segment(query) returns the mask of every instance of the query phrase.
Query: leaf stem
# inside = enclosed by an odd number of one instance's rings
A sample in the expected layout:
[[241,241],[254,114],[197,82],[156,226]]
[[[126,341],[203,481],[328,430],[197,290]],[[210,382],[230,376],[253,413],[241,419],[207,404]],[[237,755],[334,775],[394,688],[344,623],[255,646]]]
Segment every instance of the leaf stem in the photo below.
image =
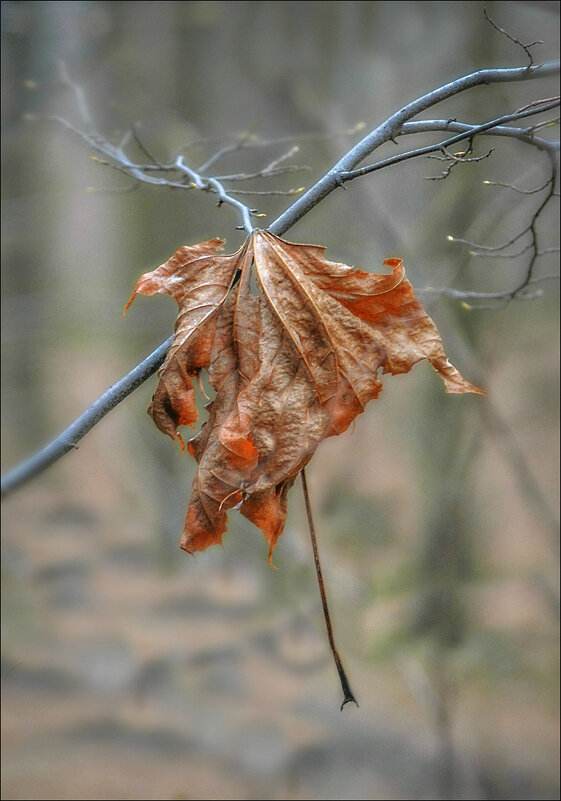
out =
[[340,709],[342,710],[346,703],[353,702],[359,706],[350,687],[342,662],[335,644],[323,577],[320,561],[309,495],[305,472],[305,468],[300,473],[301,477],[309,528],[313,551],[316,572],[327,631],[329,643],[338,673],[344,695],[344,699]]

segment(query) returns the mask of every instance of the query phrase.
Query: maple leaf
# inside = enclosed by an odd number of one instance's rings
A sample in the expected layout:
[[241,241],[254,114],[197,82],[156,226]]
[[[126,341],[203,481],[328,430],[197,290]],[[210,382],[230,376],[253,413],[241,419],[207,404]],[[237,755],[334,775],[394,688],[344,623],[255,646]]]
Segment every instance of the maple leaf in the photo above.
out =
[[158,428],[183,445],[177,427],[194,424],[198,417],[192,380],[205,368],[216,395],[207,407],[209,415],[199,434],[187,444],[198,465],[180,545],[191,553],[220,542],[227,525],[227,511],[235,506],[263,531],[271,552],[284,527],[288,491],[323,439],[344,432],[370,399],[377,398],[382,388],[380,374],[406,374],[416,362],[428,358],[450,393],[484,393],[466,381],[446,358],[437,328],[415,296],[399,258],[385,260],[392,274],[373,275],[324,258],[324,247],[289,243],[265,231],[255,230],[234,255],[218,255],[225,242],[219,239],[180,248],[165,264],[139,278],[125,311],[137,294],[167,293],[180,305],[173,343],[159,372],[160,380],[148,410]]

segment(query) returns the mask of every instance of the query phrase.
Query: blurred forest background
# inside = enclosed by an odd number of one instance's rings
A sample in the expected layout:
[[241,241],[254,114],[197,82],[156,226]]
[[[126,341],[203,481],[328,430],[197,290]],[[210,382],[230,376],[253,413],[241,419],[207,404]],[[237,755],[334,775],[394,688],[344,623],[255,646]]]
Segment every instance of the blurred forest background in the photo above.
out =
[[[357,420],[353,430],[322,444],[308,472],[336,637],[360,708],[339,709],[341,688],[328,650],[299,484],[291,492],[288,524],[270,570],[264,537],[242,517],[232,512],[223,550],[215,547],[193,559],[177,548],[193,474],[193,462],[157,430],[145,412],[157,381],[153,377],[98,425],[73,452],[3,503],[2,564],[2,798],[49,799],[552,799],[558,797],[558,283],[548,282],[540,296],[489,310],[467,309],[457,302],[425,295],[449,356],[467,379],[486,389],[490,397],[448,396],[427,362],[385,383],[384,393]],[[245,131],[268,140],[293,135],[291,143],[237,151],[223,159],[225,172],[258,169],[296,143],[306,172],[279,177],[276,190],[312,184],[365,133],[344,133],[363,122],[369,131],[401,106],[439,85],[485,66],[525,66],[525,54],[486,23],[481,2],[6,2],[2,3],[3,142],[2,461],[5,471],[45,442],[172,333],[176,306],[170,298],[138,298],[125,320],[120,316],[137,277],[167,259],[181,245],[222,236],[230,253],[243,241],[235,211],[201,192],[178,192],[141,185],[135,192],[86,192],[86,188],[126,188],[129,179],[92,162],[89,146],[41,114],[59,114],[78,125],[72,92],[56,83],[58,60],[85,91],[98,130],[116,141],[133,122],[150,149],[166,159],[188,141],[186,160],[195,167]],[[471,259],[447,234],[497,245],[528,225],[537,198],[482,184],[487,179],[533,188],[547,179],[545,156],[521,142],[487,138],[476,151],[496,150],[487,161],[457,167],[444,182],[424,179],[441,171],[439,162],[417,159],[360,179],[328,197],[285,236],[288,240],[327,245],[327,257],[378,272],[384,257],[401,256],[415,288],[445,285],[490,292],[516,286],[527,260]],[[558,92],[555,79],[477,87],[424,115],[480,123]],[[550,2],[487,2],[491,17],[525,42],[543,39],[537,62],[558,57],[558,5]],[[542,247],[558,246],[556,201],[540,221]],[[265,195],[254,201],[273,221],[292,198]],[[555,271],[557,253],[539,259],[539,275]],[[407,148],[440,140],[436,134],[400,140]]]

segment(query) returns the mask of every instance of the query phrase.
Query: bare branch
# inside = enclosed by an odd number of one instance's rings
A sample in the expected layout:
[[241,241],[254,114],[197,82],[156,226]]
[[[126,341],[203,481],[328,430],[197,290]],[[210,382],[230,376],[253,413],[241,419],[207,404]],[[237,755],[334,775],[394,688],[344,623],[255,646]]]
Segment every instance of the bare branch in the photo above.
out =
[[[204,172],[221,157],[241,149],[274,147],[281,144],[308,141],[318,141],[343,136],[351,136],[363,130],[366,126],[364,122],[360,122],[350,128],[333,132],[324,132],[288,135],[271,139],[262,139],[251,131],[244,132],[238,136],[235,143],[223,147],[212,156],[198,169],[199,173]],[[194,140],[181,146],[179,153],[195,146],[224,141],[228,137],[205,138]]]
[[156,158],[146,146],[139,136],[136,125],[132,125],[131,128],[132,137],[141,151],[153,162],[156,167],[161,166],[159,162]]
[[[218,179],[204,177],[188,166],[181,155],[172,164],[166,165],[157,163],[149,165],[139,165],[130,160],[123,149],[128,140],[127,136],[122,140],[120,146],[116,147],[103,137],[98,134],[91,134],[81,131],[60,117],[48,117],[48,119],[58,122],[85,141],[94,149],[111,161],[105,161],[94,157],[95,161],[103,166],[108,166],[137,180],[159,186],[183,189],[195,188],[215,193],[219,196],[220,204],[226,203],[234,207],[241,215],[244,230],[250,233],[253,229],[250,217],[256,213],[240,201],[229,195],[226,189]],[[183,181],[171,180],[167,177],[163,178],[145,174],[149,171],[174,172],[184,176]],[[153,159],[155,158],[141,145],[141,149]],[[185,177],[189,178],[189,183],[185,183]]]
[[[451,120],[432,120],[408,122],[403,125],[399,135],[422,133],[436,131],[448,131],[464,132],[468,134],[474,134],[474,130],[477,126]],[[547,150],[559,150],[559,142],[553,142],[533,136],[529,128],[515,128],[508,126],[499,125],[484,132],[479,132],[479,136],[499,136],[512,138],[526,143],[533,144],[540,149]]]
[[[508,69],[485,69],[463,77],[434,90],[400,109],[348,151],[323,177],[269,226],[271,233],[281,236],[332,192],[343,183],[343,174],[350,174],[357,165],[384,143],[393,140],[400,134],[413,132],[413,124],[419,132],[423,123],[409,123],[413,117],[444,100],[476,86],[494,83],[520,81],[550,76],[559,72],[559,62],[539,66]],[[170,337],[149,357],[100,398],[66,430],[39,452],[7,474],[2,480],[2,495],[29,481],[74,447],[81,438],[107,413],[152,375],[162,363],[171,342]],[[153,183],[163,183],[156,178],[150,181],[146,172],[129,160],[122,149],[116,148],[100,136],[80,131],[61,118],[54,118],[85,141],[96,151],[114,160],[134,178]],[[173,165],[189,177],[197,188],[218,193],[219,202],[227,202],[241,212],[245,230],[252,230],[250,217],[255,212],[227,193],[218,178],[209,179],[189,168],[179,155]],[[534,216],[531,228],[534,252],[529,269],[522,283],[507,296],[512,297],[534,280],[532,269],[539,252],[535,223],[552,195],[554,181],[552,176],[550,191]],[[469,130],[462,130],[460,135],[438,145],[436,149],[472,136],[499,127],[502,121],[512,121],[513,115],[506,115],[507,119],[501,118],[483,126],[468,126]],[[553,159],[554,147],[543,140],[538,142],[534,136],[531,143],[547,152],[555,170]],[[456,290],[440,291],[462,299],[474,297],[476,293],[467,293]],[[477,293],[483,299],[504,298],[504,294]],[[539,110],[544,111],[554,105],[543,104]],[[446,126],[460,125],[452,121],[447,121]],[[161,165],[149,165],[152,170]]]
[[202,165],[198,168],[198,172],[201,174],[205,172],[215,163],[226,154],[237,151],[248,146],[252,142],[253,134],[248,131],[240,136],[235,144],[223,147],[215,153]]
[[115,384],[97,400],[65,430],[56,438],[41,450],[19,465],[2,478],[1,487],[2,497],[40,473],[69,451],[78,447],[78,442],[110,411],[150,377],[162,364],[173,339],[172,335],[151,354]]
[[306,190],[304,186],[299,188],[294,188],[286,190],[277,190],[273,189],[267,190],[252,190],[230,189],[228,194],[274,196],[274,195],[293,196],[299,194]]
[[520,250],[515,253],[509,254],[498,252],[492,253],[486,252],[469,251],[469,255],[473,257],[501,258],[510,259],[516,258],[526,253],[533,248],[533,243],[531,242],[524,247]]
[[250,210],[248,206],[235,198],[229,195],[218,179],[214,178],[203,178],[184,163],[183,156],[179,156],[176,162],[179,168],[189,176],[197,188],[207,191],[215,192],[219,197],[221,203],[226,203],[236,208],[241,214],[243,222],[243,228],[250,234],[253,230],[253,226],[251,220],[251,215],[256,213],[252,210]]
[[[507,122],[513,121],[558,107],[561,103],[560,99],[556,99],[545,103],[540,109],[539,107],[521,110],[503,116],[478,126],[473,126],[470,131],[465,131],[439,143],[420,148],[397,155],[374,164],[353,170],[341,171],[339,177],[341,183],[346,182],[400,162],[432,153],[442,151],[459,142],[466,139],[472,139],[478,134],[484,133]],[[540,149],[551,149],[551,144],[543,142],[537,144],[532,134],[527,132],[527,141]],[[399,137],[399,132],[395,135]]]
[[[103,154],[108,160],[92,157],[98,164],[112,168],[138,181],[158,186],[185,190],[195,188],[203,191],[218,194],[218,207],[225,203],[235,208],[241,216],[242,222],[241,228],[249,233],[253,230],[251,216],[262,218],[266,216],[235,198],[224,185],[223,181],[244,180],[260,177],[270,177],[284,173],[300,171],[309,168],[282,164],[299,150],[297,146],[273,160],[261,170],[256,173],[208,177],[200,173],[208,169],[216,159],[211,157],[197,172],[186,163],[183,155],[179,155],[173,162],[165,164],[157,160],[140,139],[134,125],[122,138],[120,143],[117,147],[98,134],[81,131],[60,117],[48,117],[58,122],[85,141],[99,153]],[[141,164],[133,162],[124,150],[133,138],[138,147],[154,163],[148,164]],[[242,142],[237,145],[225,148],[214,155],[218,156],[242,146]],[[288,190],[285,194],[295,194],[302,190]],[[250,194],[238,190],[235,194]],[[133,187],[126,187],[125,191],[130,191]],[[164,176],[154,175],[155,171]],[[251,194],[261,194],[255,191]],[[170,172],[174,178],[169,177]]]
[[[531,229],[531,225],[529,225],[523,230],[509,240],[497,246],[487,246],[468,240],[451,236],[452,235],[447,236],[448,241],[469,246],[469,247],[477,249],[477,251],[484,251],[487,253],[504,250],[516,242]],[[548,186],[551,182],[551,178],[548,183]]]
[[241,173],[217,176],[217,179],[223,181],[242,181],[265,177],[271,177],[283,174],[293,173],[298,172],[307,171],[311,168],[305,165],[301,166],[297,165],[288,165],[270,168],[270,164],[268,168],[263,168],[263,169],[253,173]]
[[450,153],[446,147],[442,149],[445,155],[441,156],[427,156],[428,159],[435,159],[448,162],[443,172],[437,176],[427,176],[426,179],[435,181],[444,179],[450,175],[452,169],[459,164],[474,163],[479,162],[490,157],[494,150],[492,147],[485,155],[469,157],[467,154],[471,152],[471,139],[470,144],[467,150],[462,155]]
[[497,69],[484,69],[458,79],[439,88],[408,104],[391,116],[350,150],[307,192],[278,218],[269,228],[274,234],[281,236],[299,220],[334,190],[342,185],[341,174],[352,170],[380,146],[398,136],[404,124],[420,113],[445,100],[471,88],[486,84],[530,80],[540,77],[547,77],[559,73],[559,62],[552,62],[544,65],[525,68]]
[[[515,258],[530,251],[531,255],[524,276],[513,289],[497,293],[464,292],[459,295],[458,291],[444,288],[438,290],[438,294],[459,298],[461,297],[467,306],[467,300],[478,300],[478,308],[489,308],[484,305],[485,301],[489,301],[506,303],[517,297],[529,297],[525,291],[528,286],[536,282],[533,274],[535,265],[538,258],[552,252],[557,252],[557,248],[540,248],[537,226],[538,220],[552,198],[556,196],[555,187],[557,175],[557,166],[553,152],[548,152],[550,167],[550,177],[541,189],[544,189],[549,186],[549,190],[540,204],[534,212],[528,226],[507,242],[499,246],[492,247],[484,246],[464,240],[458,240],[451,237],[447,238],[452,241],[460,241],[478,249],[470,252],[470,256],[477,257],[487,256],[497,258]],[[513,254],[506,254],[501,252],[528,233],[530,234],[530,242],[521,250]]]
[[543,40],[537,40],[531,43],[525,45],[517,38],[513,36],[504,29],[497,25],[489,15],[484,7],[483,13],[488,22],[499,32],[505,36],[511,41],[522,48],[526,54],[529,60],[528,69],[534,65],[534,59],[530,49],[535,46],[543,44]]
[[470,157],[468,153],[472,152],[469,148],[462,154],[457,153],[455,154],[450,153],[447,148],[442,148],[444,156],[434,156],[430,155],[426,157],[429,159],[433,159],[441,161],[449,161],[462,164],[467,163],[476,163],[488,158],[494,150],[496,148],[491,148],[485,155]]
[[[529,195],[536,194],[548,187],[552,179],[548,179],[546,182],[538,187],[531,190],[525,190],[508,183],[486,180],[482,183],[487,186],[497,186],[511,189],[516,192],[523,195]],[[556,192],[553,196],[559,196]],[[454,241],[461,241],[459,240],[453,240]]]

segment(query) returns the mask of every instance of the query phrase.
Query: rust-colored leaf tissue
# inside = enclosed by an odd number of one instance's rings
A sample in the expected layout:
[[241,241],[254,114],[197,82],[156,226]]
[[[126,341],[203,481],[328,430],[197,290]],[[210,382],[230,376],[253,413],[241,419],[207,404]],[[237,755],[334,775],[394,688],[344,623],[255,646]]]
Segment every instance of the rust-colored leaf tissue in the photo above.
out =
[[427,358],[444,381],[447,393],[484,393],[466,381],[446,358],[438,331],[406,279],[400,258],[385,260],[392,274],[373,275],[324,259],[324,247],[289,243],[265,231],[255,230],[234,255],[218,255],[225,243],[219,239],[180,248],[167,262],[139,279],[126,309],[137,294],[167,293],[179,304],[174,340],[159,374],[159,384],[148,410],[159,430],[182,443],[177,427],[194,424],[198,417],[192,380],[205,368],[216,395],[207,407],[209,416],[200,433],[187,444],[198,465],[181,542],[181,548],[193,553],[221,541],[227,526],[227,510],[236,507],[263,531],[271,552],[284,527],[288,491],[323,439],[343,432],[382,388],[379,373],[406,374],[417,361]]

